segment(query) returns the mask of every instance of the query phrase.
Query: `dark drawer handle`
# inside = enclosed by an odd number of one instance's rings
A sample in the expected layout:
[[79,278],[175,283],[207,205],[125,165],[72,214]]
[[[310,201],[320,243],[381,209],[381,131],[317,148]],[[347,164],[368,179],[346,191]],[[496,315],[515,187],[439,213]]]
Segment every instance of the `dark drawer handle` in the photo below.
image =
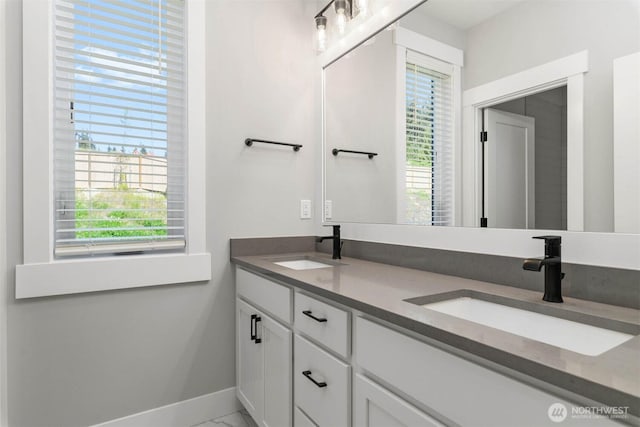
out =
[[311,371],[307,370],[308,371],[304,371],[301,373],[318,387],[320,388],[327,387],[327,383],[325,382],[318,382],[310,376],[312,375]]
[[257,337],[257,323],[261,321],[261,317],[256,314],[252,314],[251,317],[251,322],[250,329],[251,340],[252,340],[257,344],[261,343],[261,339]]
[[316,317],[313,315],[311,310],[306,310],[301,312],[307,316],[320,323],[327,322],[328,319],[326,318],[320,318]]

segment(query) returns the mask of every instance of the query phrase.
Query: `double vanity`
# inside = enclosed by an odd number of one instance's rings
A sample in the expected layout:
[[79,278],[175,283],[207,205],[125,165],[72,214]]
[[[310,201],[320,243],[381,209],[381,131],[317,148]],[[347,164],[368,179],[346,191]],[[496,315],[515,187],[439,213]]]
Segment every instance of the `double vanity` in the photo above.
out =
[[353,258],[331,259],[331,255],[317,252],[231,256],[236,266],[237,302],[237,396],[260,426],[299,426],[534,425],[610,425],[636,422],[640,407],[640,319],[638,310],[570,298],[560,305],[542,301],[543,293]]

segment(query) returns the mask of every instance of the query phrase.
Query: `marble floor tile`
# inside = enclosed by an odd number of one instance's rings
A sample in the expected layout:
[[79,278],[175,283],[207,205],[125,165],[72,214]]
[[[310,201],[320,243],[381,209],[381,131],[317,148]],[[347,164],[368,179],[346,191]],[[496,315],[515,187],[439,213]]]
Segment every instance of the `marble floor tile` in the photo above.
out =
[[245,409],[216,419],[215,419],[202,422],[198,424],[190,427],[257,427],[257,425]]

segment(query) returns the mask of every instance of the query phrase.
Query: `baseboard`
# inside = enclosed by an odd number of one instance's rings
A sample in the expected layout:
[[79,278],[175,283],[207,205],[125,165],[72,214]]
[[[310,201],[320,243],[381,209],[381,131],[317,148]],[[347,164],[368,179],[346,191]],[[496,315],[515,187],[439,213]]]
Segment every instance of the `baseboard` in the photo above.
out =
[[232,387],[227,389],[172,404],[98,424],[92,427],[189,427],[207,420],[214,419],[237,411],[242,407],[236,397],[236,388]]

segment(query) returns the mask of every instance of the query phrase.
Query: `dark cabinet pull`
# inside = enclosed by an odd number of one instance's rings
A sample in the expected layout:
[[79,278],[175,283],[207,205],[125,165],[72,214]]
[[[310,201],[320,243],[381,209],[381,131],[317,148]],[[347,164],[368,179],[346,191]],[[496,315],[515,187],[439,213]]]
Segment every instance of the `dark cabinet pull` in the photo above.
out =
[[327,322],[328,319],[326,318],[320,318],[316,317],[313,315],[311,310],[306,310],[301,312],[307,316],[320,323]]
[[301,373],[318,387],[320,388],[327,387],[327,383],[325,382],[318,382],[310,376],[312,374],[310,370],[306,370]]
[[250,331],[250,339],[256,343],[261,343],[261,339],[257,337],[257,323],[261,321],[261,317],[260,317],[256,314],[252,314],[251,316]]
[[256,314],[252,314],[251,316],[250,327],[250,338],[253,342],[254,339],[255,341],[256,335],[254,331],[255,320],[257,316]]
[[261,320],[261,317],[256,315],[255,322],[255,331],[254,342],[257,344],[261,343],[261,338],[258,338],[258,322],[262,321]]

